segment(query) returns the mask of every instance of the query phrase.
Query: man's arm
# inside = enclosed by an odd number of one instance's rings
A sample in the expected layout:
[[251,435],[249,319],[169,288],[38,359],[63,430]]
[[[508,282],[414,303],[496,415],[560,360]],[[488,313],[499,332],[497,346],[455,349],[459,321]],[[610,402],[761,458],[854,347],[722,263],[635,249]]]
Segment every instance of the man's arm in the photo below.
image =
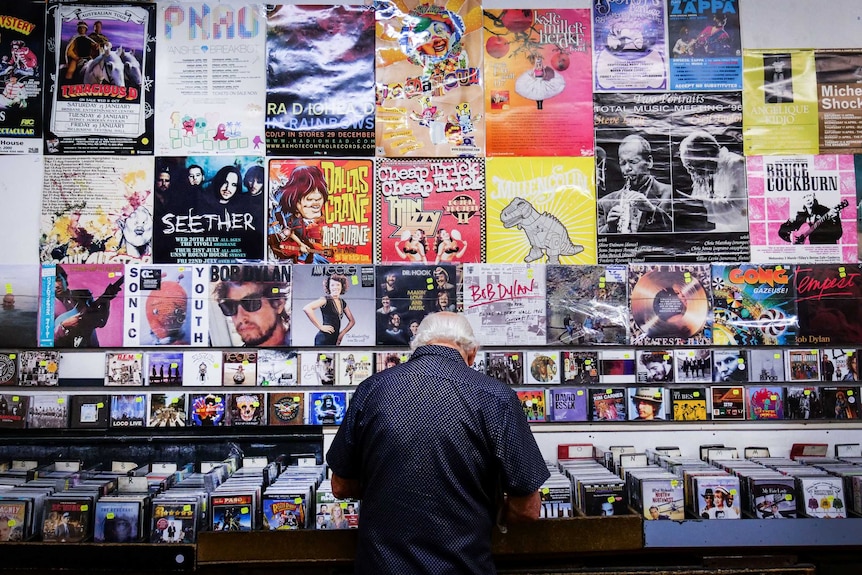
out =
[[339,499],[360,499],[362,494],[359,481],[354,479],[345,479],[333,473],[331,477],[331,482],[333,495]]
[[539,518],[541,509],[541,498],[538,490],[527,496],[506,496],[504,504],[504,524],[524,523],[537,520]]

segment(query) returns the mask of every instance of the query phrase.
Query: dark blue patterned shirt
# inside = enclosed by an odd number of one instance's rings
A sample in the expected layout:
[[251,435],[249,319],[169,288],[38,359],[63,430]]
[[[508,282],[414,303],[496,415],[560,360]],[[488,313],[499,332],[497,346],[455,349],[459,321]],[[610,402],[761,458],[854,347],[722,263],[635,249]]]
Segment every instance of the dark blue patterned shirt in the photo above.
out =
[[432,345],[418,348],[408,361],[364,380],[357,389],[326,458],[331,470],[341,478],[358,480],[363,490],[362,506],[355,566],[357,575],[439,575],[494,574],[490,540],[495,521],[497,489],[516,496],[530,495],[550,476],[514,391],[500,382],[471,369],[454,348]]

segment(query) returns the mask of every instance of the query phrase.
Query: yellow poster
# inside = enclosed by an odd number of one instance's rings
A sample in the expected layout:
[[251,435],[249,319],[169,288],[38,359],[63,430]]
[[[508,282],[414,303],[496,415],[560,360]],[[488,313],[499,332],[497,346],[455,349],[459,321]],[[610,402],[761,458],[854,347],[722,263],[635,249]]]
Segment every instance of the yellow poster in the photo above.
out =
[[595,162],[593,157],[523,158],[511,157],[486,158],[487,221],[486,222],[487,263],[529,263],[596,264],[596,215]]
[[803,154],[818,154],[818,140],[819,136],[816,76],[814,54],[813,50],[760,51],[744,50],[743,55],[743,134],[745,155]]

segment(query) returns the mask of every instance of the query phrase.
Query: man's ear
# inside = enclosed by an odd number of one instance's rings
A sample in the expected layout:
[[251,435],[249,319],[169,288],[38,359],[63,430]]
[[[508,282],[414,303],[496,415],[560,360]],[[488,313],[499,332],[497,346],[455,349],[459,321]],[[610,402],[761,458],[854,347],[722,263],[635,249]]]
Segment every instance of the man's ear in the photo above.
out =
[[467,365],[472,366],[474,362],[478,352],[479,351],[474,349],[470,352],[466,353],[466,361]]

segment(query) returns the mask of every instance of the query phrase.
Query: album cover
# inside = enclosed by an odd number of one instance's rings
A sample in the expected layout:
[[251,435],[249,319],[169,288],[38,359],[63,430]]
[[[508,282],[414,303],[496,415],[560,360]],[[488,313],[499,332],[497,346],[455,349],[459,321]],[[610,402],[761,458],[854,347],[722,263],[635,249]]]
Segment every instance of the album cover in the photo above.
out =
[[795,420],[820,419],[824,417],[823,404],[820,388],[816,387],[794,386],[789,386],[785,388],[786,402],[786,418]]
[[264,159],[259,156],[225,155],[197,155],[180,157],[156,157],[155,162],[155,176],[147,183],[154,192],[153,209],[153,262],[159,264],[239,263],[245,261],[263,261],[266,224],[265,213],[267,197],[264,191]]
[[18,352],[0,352],[0,386],[11,386],[18,385],[19,381],[18,372]]
[[640,345],[672,345],[683,346],[710,345],[713,320],[712,313],[710,266],[701,264],[640,264],[634,263],[629,265],[629,273],[632,343]]
[[799,324],[798,344],[808,344],[850,346],[862,342],[862,268],[857,264],[802,264],[795,266],[795,286]]
[[712,382],[712,351],[708,349],[674,349],[675,381],[678,383],[687,383],[708,382]]
[[315,529],[356,529],[359,525],[359,514],[362,500],[354,499],[338,499],[329,491],[324,491],[322,485],[316,494],[316,505],[317,513],[315,519]]
[[257,371],[258,375],[258,386],[293,386],[299,384],[298,375],[299,357],[296,351],[283,349],[263,348],[258,351]]
[[216,350],[200,350],[190,351],[183,351],[183,364],[184,368],[182,372],[183,375],[182,386],[222,386],[222,371],[221,367],[222,363],[223,352]]
[[65,395],[51,394],[37,394],[30,397],[30,408],[27,417],[27,426],[36,429],[47,429],[49,428],[60,429],[69,427],[69,396]]
[[792,266],[784,264],[763,265],[747,264],[721,265],[715,263],[712,267],[712,292],[714,308],[713,344],[738,346],[785,345],[795,344],[798,328]]
[[338,358],[336,353],[330,352],[304,351],[299,353],[300,374],[299,375],[299,384],[304,386],[335,385],[340,383],[335,379],[338,372]]
[[183,371],[185,352],[179,351],[150,351],[146,353],[146,385],[151,386],[179,386],[183,384]]
[[668,87],[666,27],[667,7],[663,2],[657,2],[648,7],[638,4],[620,3],[598,3],[593,12],[593,47],[594,69],[593,92],[625,90],[662,90]]
[[336,368],[337,366],[336,381],[338,385],[357,385],[373,374],[374,364],[374,352],[357,350],[352,352],[337,352]]
[[784,356],[786,368],[787,380],[793,382],[797,382],[820,381],[820,360],[818,350],[814,349],[805,350],[801,349],[787,349]]
[[755,420],[779,420],[784,419],[784,388],[779,386],[747,386],[748,419]]
[[146,425],[148,417],[147,395],[143,394],[138,394],[130,395],[125,394],[110,396],[110,411],[109,428],[140,428]]
[[236,426],[261,426],[267,423],[266,416],[267,412],[266,405],[266,395],[261,392],[245,392],[241,393],[231,393],[227,395],[228,414],[227,421],[227,425]]
[[601,383],[617,384],[632,383],[636,383],[636,354],[634,349],[626,349],[624,350],[599,350],[599,379]]
[[211,518],[211,531],[252,531],[254,522],[253,517],[256,507],[255,497],[251,494],[240,494],[222,495],[217,492],[210,494],[209,498]]
[[749,193],[751,244],[751,261],[772,264],[790,262],[798,264],[857,261],[856,206],[856,178],[853,155],[811,155],[751,156],[746,159]]
[[303,529],[307,527],[308,507],[309,501],[298,493],[267,493],[262,500],[264,530],[288,530]]
[[486,262],[501,263],[596,264],[596,160],[592,157],[508,157],[486,159]]
[[104,347],[123,347],[123,302],[124,264],[43,264],[41,284],[42,291],[39,314],[39,347],[46,347],[82,349]]
[[584,265],[574,266],[548,265],[546,269],[547,297],[547,343],[577,346],[587,344],[628,344],[629,330],[627,286],[627,267],[622,265]]
[[526,384],[560,384],[560,370],[559,351],[526,351],[527,369],[527,373]]
[[475,0],[454,3],[407,1],[386,4],[376,10],[376,143],[378,156],[391,157],[418,156],[422,157],[483,156],[485,148],[485,128],[483,104],[484,86],[482,65],[483,45],[483,22],[480,4]]
[[824,415],[826,419],[836,419],[840,420],[851,419],[860,419],[860,413],[859,403],[860,391],[860,387],[845,387],[822,387],[821,390]]
[[209,313],[210,345],[214,347],[285,347],[291,345],[291,265],[242,264],[238,265],[210,265],[210,298]]
[[695,477],[694,482],[697,499],[695,511],[698,516],[703,519],[741,519],[740,484],[739,478],[735,476],[719,477],[707,476],[705,477]]
[[670,383],[674,382],[674,350],[670,349],[652,349],[648,350],[636,350],[636,381],[639,383]]
[[105,352],[105,377],[104,382],[106,386],[143,386],[143,366],[144,360],[143,353],[139,352],[132,353],[128,352]]
[[222,384],[225,386],[255,386],[257,383],[257,361],[258,353],[255,351],[245,352],[223,351],[223,371]]
[[629,401],[631,405],[628,411],[628,419],[642,421],[662,420],[666,419],[665,396],[665,389],[662,387],[629,387],[627,391]]
[[797,510],[802,516],[823,519],[847,517],[847,510],[846,497],[843,486],[842,479],[838,477],[797,477],[797,487],[800,491]]
[[266,154],[300,156],[373,156],[375,131],[375,10],[367,4],[324,6],[274,4],[266,6]]
[[626,388],[620,387],[614,387],[610,388],[588,388],[590,415],[590,421],[625,421],[627,417]]
[[376,344],[386,346],[408,346],[421,321],[427,314],[439,311],[456,311],[459,302],[458,277],[455,266],[451,264],[425,265],[417,263],[409,266],[399,265],[376,265],[375,269],[378,288],[376,319]]
[[674,479],[647,479],[640,481],[640,492],[644,520],[670,520],[681,521],[685,519],[683,486],[681,481]]
[[31,397],[20,393],[0,393],[0,428],[25,429],[27,418]]
[[746,399],[745,388],[741,385],[737,386],[711,386],[712,404],[712,420],[744,420],[746,417],[746,411],[745,407]]
[[263,5],[246,3],[242,0],[217,2],[187,2],[157,5],[158,26],[156,64],[159,82],[155,100],[155,153],[161,155],[216,154],[264,154],[264,137],[263,106],[265,94],[265,50],[266,18]]
[[293,392],[269,393],[269,416],[268,421],[269,425],[303,425],[305,422],[305,392],[299,391]]
[[158,266],[126,265],[125,328],[124,347],[167,345],[174,346],[204,346],[209,343],[207,306],[210,268],[204,265],[165,264]]
[[785,375],[784,354],[782,350],[759,349],[751,349],[749,352],[749,373],[751,381],[768,382],[774,383],[786,381]]
[[150,406],[148,427],[183,427],[187,425],[187,416],[186,393],[167,392],[165,393],[152,393],[150,396]]
[[524,384],[524,353],[516,351],[490,351],[486,353],[486,374],[512,387],[517,387]]
[[375,373],[377,373],[394,366],[399,365],[408,361],[412,352],[406,351],[408,352],[379,352],[375,353]]
[[94,516],[95,514],[93,541],[99,543],[127,543],[139,541],[142,535],[139,529],[142,523],[143,510],[141,501],[123,500],[115,500],[111,498],[102,498],[95,502]]
[[154,501],[152,507],[152,522],[149,543],[194,543],[196,539],[198,507],[198,502],[195,498],[186,500],[176,500]]
[[371,347],[375,344],[376,301],[374,266],[338,265],[313,265],[309,266],[295,266],[292,271],[292,344],[296,346],[317,347]]
[[750,373],[749,354],[749,350],[734,348],[727,348],[723,349],[714,349],[712,353],[713,377],[713,382],[738,382],[743,383],[751,380]]
[[[483,10],[485,43],[484,72],[486,77],[485,106],[487,133],[487,156],[593,156],[591,32],[590,13],[588,9],[523,10]],[[555,134],[550,140],[547,134]]]
[[221,393],[192,393],[188,395],[188,425],[206,427],[225,425],[225,394]]
[[347,392],[341,391],[327,391],[323,392],[308,392],[308,409],[307,417],[309,425],[338,425],[342,423],[347,405]]
[[18,381],[19,385],[26,386],[32,385],[39,386],[57,386],[59,383],[59,373],[60,354],[58,351],[42,350],[26,350],[19,353],[19,372]]
[[709,413],[707,399],[708,397],[707,388],[703,387],[688,387],[684,388],[669,388],[671,402],[672,414],[673,421],[705,421],[709,419]]
[[110,404],[108,395],[70,395],[70,427],[74,429],[90,428],[101,429],[107,429],[109,417]]
[[752,477],[747,480],[748,485],[749,499],[751,503],[751,510],[754,517],[760,519],[797,518],[797,503],[798,495],[793,477],[782,478],[778,477],[772,478],[760,478]]
[[702,91],[707,90],[742,90],[742,60],[739,6],[738,0],[727,0],[720,5],[694,3],[682,4],[669,0],[666,4],[668,19],[668,51],[670,71],[670,90]]
[[518,389],[516,392],[529,423],[547,421],[547,408],[545,398],[545,390],[541,389]]
[[582,385],[595,383],[599,383],[599,365],[598,352],[582,351],[561,351],[562,359],[562,382],[567,385]]
[[[374,223],[372,219],[373,199],[373,165],[371,160],[319,159],[296,160],[270,159],[269,164],[269,189],[268,202],[267,257],[269,261],[302,264],[369,264],[373,262]],[[349,275],[344,269],[337,273]]]
[[827,348],[820,350],[820,358],[821,378],[823,382],[840,381],[858,381],[856,353],[859,351],[855,349],[835,349]]
[[79,496],[67,494],[55,494],[47,497],[44,503],[41,536],[42,542],[79,543],[92,538],[93,520],[93,501],[92,497]]
[[2,264],[0,268],[0,286],[2,286],[2,295],[0,299],[0,341],[4,347],[13,348],[36,347],[37,343],[40,276],[40,269],[38,265],[22,265]]
[[103,155],[152,155],[154,150],[154,89],[156,50],[156,5],[145,2],[128,2],[109,4],[75,4],[53,3],[48,8],[46,53],[44,58],[46,85],[44,101],[45,139],[45,154],[89,154],[95,148]]
[[30,500],[26,500],[0,499],[0,516],[3,522],[0,528],[0,542],[5,542],[24,541],[29,537],[28,526],[32,520],[33,506]]
[[581,421],[587,421],[587,392],[586,388],[579,387],[575,388],[571,387],[555,387],[548,390],[548,420],[556,422]]

